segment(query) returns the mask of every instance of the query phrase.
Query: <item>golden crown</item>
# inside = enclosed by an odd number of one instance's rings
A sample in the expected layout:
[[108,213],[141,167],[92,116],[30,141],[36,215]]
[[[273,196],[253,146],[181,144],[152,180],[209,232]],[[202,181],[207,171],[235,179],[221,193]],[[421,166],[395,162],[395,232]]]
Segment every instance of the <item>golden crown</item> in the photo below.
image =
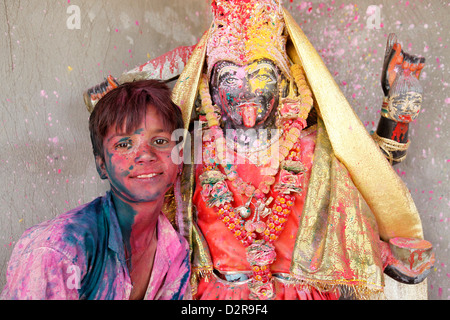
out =
[[208,76],[212,69],[217,62],[224,60],[230,61],[240,65],[243,65],[259,59],[266,58],[273,60],[284,73],[289,77],[289,60],[286,53],[286,44],[285,25],[283,17],[281,5],[278,0],[212,0],[212,7],[214,20],[207,46]]

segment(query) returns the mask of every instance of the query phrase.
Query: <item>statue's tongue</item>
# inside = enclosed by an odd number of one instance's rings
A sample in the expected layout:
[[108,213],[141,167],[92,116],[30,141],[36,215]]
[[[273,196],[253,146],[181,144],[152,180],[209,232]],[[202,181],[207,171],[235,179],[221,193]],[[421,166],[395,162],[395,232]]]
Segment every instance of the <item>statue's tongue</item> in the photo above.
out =
[[240,113],[243,119],[244,125],[249,128],[255,127],[254,126],[256,122],[257,112],[257,106],[254,104],[245,104],[240,107]]

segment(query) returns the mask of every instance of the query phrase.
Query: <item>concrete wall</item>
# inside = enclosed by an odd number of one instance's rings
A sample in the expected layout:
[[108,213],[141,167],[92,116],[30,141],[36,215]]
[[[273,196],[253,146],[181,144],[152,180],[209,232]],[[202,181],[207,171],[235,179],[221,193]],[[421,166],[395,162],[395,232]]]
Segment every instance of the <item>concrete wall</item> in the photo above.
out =
[[[87,126],[88,114],[82,99],[83,91],[100,82],[109,74],[117,76],[178,46],[194,44],[211,23],[209,0],[175,0],[167,1],[145,0],[128,1],[110,0],[90,1],[86,0],[56,1],[31,0],[23,1],[4,0],[0,5],[0,122],[0,182],[0,288],[4,286],[6,265],[14,245],[22,233],[29,227],[91,200],[104,193],[108,186],[98,178],[93,161]],[[382,99],[380,76],[387,34],[395,32],[406,51],[427,57],[427,65],[422,77],[425,94],[422,112],[419,119],[412,125],[409,158],[395,168],[409,188],[421,214],[426,239],[432,242],[436,251],[436,265],[427,282],[429,299],[449,299],[449,184],[449,151],[448,110],[450,105],[449,82],[449,23],[450,7],[448,1],[427,0],[371,1],[380,11],[368,11],[369,1],[285,1],[285,5],[310,38],[368,130],[375,130]],[[79,25],[72,18],[78,7],[81,19]]]

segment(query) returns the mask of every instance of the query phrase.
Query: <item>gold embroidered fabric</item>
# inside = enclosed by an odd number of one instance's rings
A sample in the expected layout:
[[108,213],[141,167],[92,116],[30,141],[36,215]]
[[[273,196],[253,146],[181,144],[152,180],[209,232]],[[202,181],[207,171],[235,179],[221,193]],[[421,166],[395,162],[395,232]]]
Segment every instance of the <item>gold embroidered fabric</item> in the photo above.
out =
[[209,32],[206,32],[197,45],[179,78],[172,92],[172,101],[181,108],[186,129],[188,128],[191,121],[191,117],[198,91],[199,80],[202,73],[205,61],[206,51],[206,44],[209,36]]
[[348,171],[335,157],[322,120],[318,119],[318,133],[314,155],[314,160],[305,203],[296,240],[291,267],[291,272],[297,279],[323,287],[339,285],[344,285],[356,288],[364,287],[374,291],[381,291],[384,285],[383,278],[383,271],[379,243],[379,236],[376,221],[368,206],[353,183]]

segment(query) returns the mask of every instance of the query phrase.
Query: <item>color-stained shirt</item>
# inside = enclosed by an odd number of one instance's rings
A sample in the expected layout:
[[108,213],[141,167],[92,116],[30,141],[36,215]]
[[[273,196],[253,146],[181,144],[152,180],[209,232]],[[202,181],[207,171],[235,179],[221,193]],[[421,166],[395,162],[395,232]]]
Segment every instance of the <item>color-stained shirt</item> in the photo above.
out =
[[[7,282],[0,296],[3,300],[24,299],[42,300],[59,299],[120,300],[129,299],[132,288],[131,280],[125,259],[125,251],[121,233],[110,191],[106,195],[55,218],[32,227],[25,232],[14,248],[6,273]],[[188,291],[190,271],[188,243],[173,227],[162,212],[158,217],[157,232],[157,247],[152,272],[144,300],[174,300],[186,298],[191,295]]]

